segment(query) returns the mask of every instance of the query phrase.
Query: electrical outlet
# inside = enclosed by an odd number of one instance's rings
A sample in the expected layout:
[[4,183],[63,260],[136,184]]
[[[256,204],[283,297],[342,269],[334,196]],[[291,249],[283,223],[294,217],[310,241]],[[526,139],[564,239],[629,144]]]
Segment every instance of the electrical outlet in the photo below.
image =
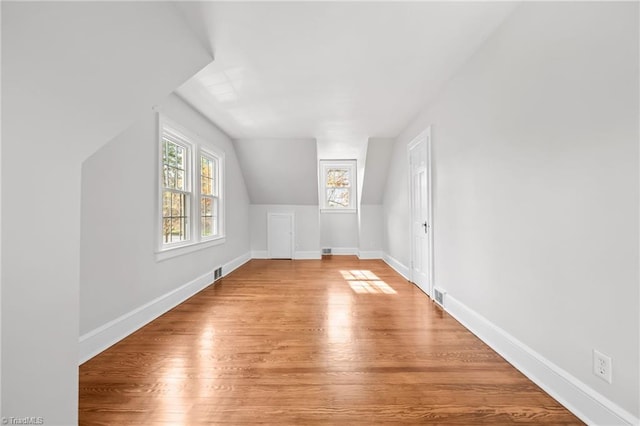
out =
[[611,384],[612,382],[612,360],[610,356],[605,355],[598,351],[594,349],[593,352],[593,373],[605,381]]

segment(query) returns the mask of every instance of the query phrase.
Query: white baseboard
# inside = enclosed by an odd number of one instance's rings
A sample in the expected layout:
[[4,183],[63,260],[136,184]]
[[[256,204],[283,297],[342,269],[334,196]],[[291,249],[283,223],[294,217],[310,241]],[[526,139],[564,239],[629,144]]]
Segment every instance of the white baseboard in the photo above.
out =
[[303,260],[301,259],[317,260],[321,259],[321,253],[320,249],[315,251],[296,251],[294,254],[294,259],[296,259]]
[[101,326],[79,337],[79,359],[80,365],[150,322],[208,286],[214,281],[214,271],[206,273],[183,285]]
[[[321,251],[294,251],[294,259],[300,259],[298,260],[307,259],[321,259]],[[270,259],[268,251],[264,250],[259,250],[257,251],[251,251],[250,257],[254,259]]]
[[227,275],[247,262],[252,259],[252,253],[248,252],[226,263],[222,267],[222,275],[223,277]]
[[445,299],[445,307],[446,311],[531,380],[539,386],[583,421],[591,425],[640,425],[640,419],[609,400],[561,368],[556,365],[453,297],[448,293]]
[[[214,271],[212,270],[177,288],[105,324],[79,337],[79,360],[80,364],[85,362],[176,306],[207,287],[214,282]],[[250,253],[246,253],[222,265],[222,276],[225,276],[251,259]]]
[[258,251],[251,251],[251,255],[250,253],[252,259],[267,259],[269,258],[268,251],[264,250],[260,250]]
[[359,259],[382,259],[383,255],[382,251],[378,250],[374,250],[370,251],[359,251],[358,254]]
[[358,249],[356,248],[344,247],[337,247],[339,248],[332,247],[331,250],[331,255],[357,255],[358,253]]
[[409,274],[409,268],[401,263],[397,260],[386,253],[383,253],[382,259],[392,268],[406,279],[410,281]]

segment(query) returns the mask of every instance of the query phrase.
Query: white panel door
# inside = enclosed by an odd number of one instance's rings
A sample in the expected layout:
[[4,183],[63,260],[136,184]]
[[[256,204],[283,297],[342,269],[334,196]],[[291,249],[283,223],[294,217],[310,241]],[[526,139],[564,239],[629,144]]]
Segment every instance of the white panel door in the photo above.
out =
[[431,296],[432,292],[431,271],[432,266],[431,211],[430,171],[429,156],[429,132],[427,131],[418,136],[409,146],[411,213],[411,279],[416,284],[426,293]]
[[268,228],[267,233],[269,258],[276,259],[293,259],[294,223],[294,217],[292,213],[268,213]]

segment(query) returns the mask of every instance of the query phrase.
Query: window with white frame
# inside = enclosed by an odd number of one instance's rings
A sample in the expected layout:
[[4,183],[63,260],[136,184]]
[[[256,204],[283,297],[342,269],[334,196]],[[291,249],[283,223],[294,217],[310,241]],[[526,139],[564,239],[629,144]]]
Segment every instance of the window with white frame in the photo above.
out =
[[328,161],[322,160],[320,164],[322,192],[323,196],[323,211],[356,212],[356,164],[355,160],[336,160]]
[[160,127],[161,173],[160,179],[161,215],[160,232],[160,252],[207,243],[206,246],[224,242],[224,225],[222,216],[224,155],[178,126],[161,117]]
[[219,167],[219,159],[214,155],[204,152],[200,154],[200,234],[202,238],[216,237],[219,233],[219,198],[220,194],[219,189],[219,179],[218,175]]
[[163,128],[162,137],[162,242],[166,245],[174,243],[188,241],[190,237],[190,207],[191,201],[190,176],[190,166],[189,161],[191,154],[191,144],[167,128]]

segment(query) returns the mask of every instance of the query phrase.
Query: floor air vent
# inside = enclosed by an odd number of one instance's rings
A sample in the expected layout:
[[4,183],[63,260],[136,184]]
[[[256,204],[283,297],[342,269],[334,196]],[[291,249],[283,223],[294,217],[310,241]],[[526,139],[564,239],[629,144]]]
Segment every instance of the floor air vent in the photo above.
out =
[[332,249],[330,248],[323,248],[322,250],[322,254],[325,255],[331,255],[332,253]]
[[446,292],[443,290],[438,288],[434,288],[434,299],[437,304],[444,308],[444,299]]
[[214,275],[214,281],[218,279],[222,276],[222,268],[220,267],[216,269],[215,268]]

